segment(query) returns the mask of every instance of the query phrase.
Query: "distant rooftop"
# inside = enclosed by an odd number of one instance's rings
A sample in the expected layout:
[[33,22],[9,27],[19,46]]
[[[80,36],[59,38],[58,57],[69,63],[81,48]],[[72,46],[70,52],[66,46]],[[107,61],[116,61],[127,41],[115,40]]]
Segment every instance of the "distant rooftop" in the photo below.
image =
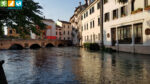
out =
[[70,24],[71,24],[71,23],[67,21],[57,20],[63,23]]
[[44,21],[47,21],[54,22],[52,19],[44,19]]

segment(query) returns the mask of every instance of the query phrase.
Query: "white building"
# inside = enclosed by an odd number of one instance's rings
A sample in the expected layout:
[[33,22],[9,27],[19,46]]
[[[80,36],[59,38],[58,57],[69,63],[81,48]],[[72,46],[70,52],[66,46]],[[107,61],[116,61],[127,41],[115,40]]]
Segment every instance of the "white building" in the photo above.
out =
[[50,19],[46,19],[42,21],[44,22],[42,23],[46,24],[46,29],[45,33],[46,39],[56,39],[56,25],[54,21]]
[[88,7],[84,9],[81,13],[82,17],[82,30],[81,28],[82,32],[82,41],[81,39],[82,45],[85,43],[100,43],[100,9],[99,0],[88,0]]
[[82,16],[80,12],[86,8],[87,6],[87,0],[85,0],[85,4],[82,5],[80,1],[79,4],[78,8],[77,6],[74,12],[74,15],[70,18],[70,22],[72,27],[72,33],[73,35],[72,36],[73,44],[77,46],[80,46],[80,41],[82,37],[81,35],[82,35],[81,29],[82,25],[82,23],[81,16]]
[[133,52],[137,53],[150,54],[150,9],[150,0],[128,0],[128,2],[126,3],[118,3],[117,0],[105,0],[104,3],[104,41],[105,46],[111,47],[109,46],[114,46],[114,48],[119,50],[120,51]]

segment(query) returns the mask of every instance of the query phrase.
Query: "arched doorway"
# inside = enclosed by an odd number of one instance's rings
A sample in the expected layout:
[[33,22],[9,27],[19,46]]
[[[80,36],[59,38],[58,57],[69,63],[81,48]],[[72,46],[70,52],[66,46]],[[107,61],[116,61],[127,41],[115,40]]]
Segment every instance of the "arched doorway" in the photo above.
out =
[[30,47],[30,49],[37,49],[41,48],[39,44],[32,44]]
[[14,44],[8,49],[13,50],[22,50],[23,48],[23,46],[19,44]]

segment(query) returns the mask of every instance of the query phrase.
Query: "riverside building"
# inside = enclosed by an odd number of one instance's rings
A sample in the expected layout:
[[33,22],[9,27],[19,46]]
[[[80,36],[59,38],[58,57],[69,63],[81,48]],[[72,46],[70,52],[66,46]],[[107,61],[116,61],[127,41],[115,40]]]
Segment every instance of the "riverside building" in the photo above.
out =
[[108,47],[111,47],[119,51],[131,52],[135,53],[150,54],[150,0],[129,0],[125,3],[120,3],[116,0],[104,0],[104,38],[104,45]]
[[85,43],[96,43],[100,44],[100,4],[99,0],[88,0],[87,2],[88,6],[82,11],[79,13],[83,16],[81,16],[82,24],[81,30],[82,34],[81,46],[82,45]]
[[61,27],[61,32],[62,36],[61,34],[61,40],[72,40],[72,30],[71,23],[70,22],[58,20],[57,23],[57,25]]
[[70,18],[70,22],[72,27],[72,40],[74,45],[79,46],[80,46],[81,42],[80,42],[82,38],[82,30],[81,32],[82,23],[81,16],[83,16],[79,13],[87,7],[87,0],[85,0],[85,4],[82,5],[80,1],[79,4],[78,8],[77,6],[74,12],[74,15]]

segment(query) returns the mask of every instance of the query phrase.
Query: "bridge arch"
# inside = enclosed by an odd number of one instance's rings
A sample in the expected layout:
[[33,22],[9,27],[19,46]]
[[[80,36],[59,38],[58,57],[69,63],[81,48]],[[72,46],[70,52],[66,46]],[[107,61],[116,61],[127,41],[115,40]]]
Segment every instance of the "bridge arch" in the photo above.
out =
[[38,49],[42,47],[38,44],[32,44],[30,47],[30,49]]
[[11,45],[9,49],[12,50],[22,50],[23,48],[23,46],[19,44],[15,44]]
[[46,48],[53,47],[55,46],[51,43],[49,43],[45,46]]
[[59,45],[58,43],[58,47],[64,47],[65,45],[60,43]]

